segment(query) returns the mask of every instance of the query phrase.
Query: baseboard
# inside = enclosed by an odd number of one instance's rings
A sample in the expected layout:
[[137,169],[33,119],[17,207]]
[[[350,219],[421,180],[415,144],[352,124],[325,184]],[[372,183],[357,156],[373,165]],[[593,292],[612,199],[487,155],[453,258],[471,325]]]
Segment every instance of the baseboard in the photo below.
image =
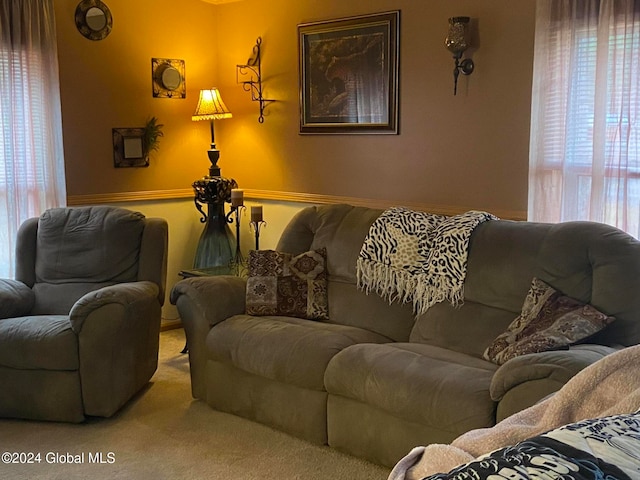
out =
[[176,329],[183,328],[183,326],[180,318],[174,319],[166,319],[162,318],[161,323],[160,331],[166,331]]

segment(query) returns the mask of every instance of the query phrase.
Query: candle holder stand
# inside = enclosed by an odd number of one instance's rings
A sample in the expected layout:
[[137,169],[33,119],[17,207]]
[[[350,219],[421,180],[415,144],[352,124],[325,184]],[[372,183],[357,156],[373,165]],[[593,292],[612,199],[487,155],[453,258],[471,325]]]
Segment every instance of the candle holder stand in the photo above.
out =
[[246,267],[246,262],[242,254],[241,247],[241,238],[240,227],[242,214],[246,208],[244,205],[232,206],[226,217],[228,223],[236,223],[236,248],[234,256],[231,263],[232,270],[236,275],[241,276],[245,273]]
[[260,230],[263,225],[266,226],[266,222],[261,220],[262,221],[251,221],[250,223],[250,227],[252,227],[254,231],[255,239],[255,250],[259,250],[259,244]]

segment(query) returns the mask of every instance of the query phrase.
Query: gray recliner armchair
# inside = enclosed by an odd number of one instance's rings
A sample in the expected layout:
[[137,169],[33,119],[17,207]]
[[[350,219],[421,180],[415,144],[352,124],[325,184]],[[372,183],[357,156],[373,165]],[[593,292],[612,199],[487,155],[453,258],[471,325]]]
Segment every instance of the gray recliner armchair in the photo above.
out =
[[73,422],[81,422],[88,416],[110,417],[150,380],[157,367],[161,310],[165,294],[168,238],[167,221],[157,218],[145,218],[142,214],[117,207],[100,206],[52,209],[23,223],[17,235],[15,280],[0,279],[0,417]]

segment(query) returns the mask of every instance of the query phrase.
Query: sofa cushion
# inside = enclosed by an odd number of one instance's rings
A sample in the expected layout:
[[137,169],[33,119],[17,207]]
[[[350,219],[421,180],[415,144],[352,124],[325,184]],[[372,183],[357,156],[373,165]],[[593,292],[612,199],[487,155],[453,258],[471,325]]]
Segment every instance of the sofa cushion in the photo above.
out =
[[254,250],[249,253],[249,276],[247,280],[246,299],[246,313],[254,315],[280,315],[311,319],[328,320],[327,274],[326,269],[326,249],[322,248],[295,255],[273,250]]
[[35,298],[35,302],[29,314],[34,315],[68,315],[76,302],[81,298],[88,293],[113,284],[112,282],[102,283],[70,282],[66,283],[36,283],[32,288]]
[[220,323],[212,328],[206,340],[209,358],[228,363],[241,370],[271,379],[305,388],[324,391],[324,373],[329,360],[336,354],[348,346],[362,342],[376,343],[389,342],[388,338],[359,328],[325,323],[292,317],[236,315]]
[[21,281],[10,279],[0,279],[0,319],[26,315],[29,313],[35,301],[35,296],[32,290]]
[[77,370],[79,366],[77,337],[72,330],[68,315],[43,315],[41,316],[26,316],[0,320],[0,336],[2,343],[0,350],[0,366],[18,369],[68,370]]
[[599,311],[592,306],[564,295],[546,283],[534,277],[520,314],[509,326],[505,332],[499,335],[485,351],[483,357],[500,365],[512,358],[521,355],[563,348],[587,338],[601,330],[615,319]]
[[331,360],[325,375],[327,393],[356,400],[375,407],[409,421],[431,426],[457,434],[475,428],[494,425],[495,403],[490,399],[489,387],[497,366],[485,360],[431,345],[407,343],[394,343],[381,345],[361,344],[344,349]]
[[297,213],[285,229],[276,247],[277,251],[284,251],[296,254],[319,248],[326,248],[329,296],[329,322],[348,325],[373,331],[397,341],[407,341],[415,318],[410,304],[391,304],[376,294],[368,295],[356,288],[356,262],[364,240],[372,224],[383,210],[355,206],[344,205],[327,205],[308,207]]
[[498,335],[504,331],[517,315],[517,311],[509,311],[466,300],[463,305],[456,308],[445,302],[434,305],[425,313],[417,317],[416,322],[410,336],[409,342],[423,343],[441,347],[481,358],[486,348]]
[[534,276],[552,285],[564,294],[588,304],[616,318],[614,323],[596,335],[595,342],[607,345],[633,345],[640,342],[640,324],[637,320],[637,313],[640,309],[639,280],[637,273],[640,269],[640,242],[615,227],[600,223],[579,221],[550,224],[520,221],[498,220],[481,224],[475,229],[471,240],[464,291],[465,301],[472,301],[508,311],[519,312]]

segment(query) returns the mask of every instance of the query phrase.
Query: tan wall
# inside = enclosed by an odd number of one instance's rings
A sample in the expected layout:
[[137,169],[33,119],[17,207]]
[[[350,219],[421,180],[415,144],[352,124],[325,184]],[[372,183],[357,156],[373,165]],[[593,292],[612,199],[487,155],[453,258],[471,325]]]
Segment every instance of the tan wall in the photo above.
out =
[[[113,27],[109,36],[100,41],[91,41],[80,35],[75,26],[74,13],[79,0],[55,0],[67,186],[69,197],[103,193],[189,189],[192,181],[206,174],[209,163],[206,154],[210,141],[209,122],[192,122],[191,117],[196,105],[200,88],[210,88],[214,80],[217,60],[213,23],[215,6],[198,0],[105,0],[113,15]],[[153,155],[148,168],[113,168],[112,128],[141,127],[149,116],[156,116],[164,126],[164,136],[160,142],[160,150]],[[155,58],[185,59],[187,99],[152,98],[151,59]]]
[[[246,0],[217,6],[197,0],[184,0],[178,4],[168,0],[106,0],[113,13],[114,25],[111,35],[101,42],[88,41],[75,30],[72,15],[78,0],[56,0],[67,181],[70,199],[91,194],[189,189],[190,182],[206,173],[209,126],[189,120],[201,88],[217,85],[235,117],[215,123],[223,175],[235,178],[243,189],[283,192],[457,209],[480,208],[502,215],[524,218],[526,212],[529,126],[535,0],[356,0],[344,1]],[[305,22],[397,9],[401,10],[400,135],[336,135],[302,136],[298,134],[298,79],[297,24]],[[113,169],[111,127],[139,127],[149,115],[156,115],[165,126],[165,136],[149,168]],[[479,45],[472,54],[477,68],[471,77],[461,77],[458,96],[452,96],[452,60],[443,45],[448,16],[469,15],[478,21]],[[257,122],[257,106],[236,82],[236,64],[246,62],[257,37],[263,36],[263,67],[265,95],[278,101],[267,107],[264,125]],[[151,57],[177,58],[186,60],[187,100],[154,99],[151,95]]]
[[[178,271],[190,267],[202,226],[190,198],[190,183],[207,173],[208,124],[190,121],[200,89],[218,85],[234,118],[216,122],[216,139],[222,152],[220,164],[224,174],[255,194],[246,204],[264,203],[266,226],[263,230],[261,248],[274,248],[285,224],[308,201],[328,202],[340,200],[378,206],[398,204],[450,211],[483,208],[504,217],[525,218],[526,212],[529,126],[535,0],[353,0],[347,1],[245,0],[216,6],[199,0],[105,0],[115,18],[112,32],[104,41],[87,41],[75,28],[73,16],[78,0],[55,0],[59,55],[67,188],[70,204],[127,201],[119,205],[169,219],[170,239],[168,291],[178,279]],[[299,136],[297,25],[304,22],[401,9],[400,135],[339,135]],[[114,169],[111,136],[112,127],[139,127],[152,114],[164,124],[165,135],[148,168]],[[477,19],[480,43],[473,53],[477,69],[470,78],[461,78],[458,97],[452,96],[452,60],[443,45],[448,16],[467,15]],[[267,106],[265,124],[257,123],[258,107],[236,82],[235,65],[246,61],[258,36],[263,36],[263,66],[265,95],[278,101]],[[185,59],[187,98],[183,100],[156,99],[151,96],[151,57]],[[241,228],[244,253],[253,246],[252,234],[245,215]],[[163,314],[166,319],[176,318],[177,312],[167,301]]]
[[[526,209],[531,86],[534,28],[534,0],[392,0],[310,1],[272,0],[266,5],[262,0],[247,0],[217,7],[216,16],[221,22],[215,28],[219,46],[218,82],[235,114],[233,121],[221,122],[225,170],[247,188],[302,192],[469,208],[481,208],[523,217]],[[396,9],[401,10],[400,99],[400,136],[299,136],[298,129],[297,23]],[[473,55],[477,69],[469,78],[461,78],[458,97],[452,95],[452,59],[443,45],[449,16],[467,15],[477,19],[480,43]],[[278,101],[267,107],[268,116],[262,126],[256,122],[257,108],[235,84],[235,65],[245,60],[257,36],[263,36],[263,67],[266,95]]]

